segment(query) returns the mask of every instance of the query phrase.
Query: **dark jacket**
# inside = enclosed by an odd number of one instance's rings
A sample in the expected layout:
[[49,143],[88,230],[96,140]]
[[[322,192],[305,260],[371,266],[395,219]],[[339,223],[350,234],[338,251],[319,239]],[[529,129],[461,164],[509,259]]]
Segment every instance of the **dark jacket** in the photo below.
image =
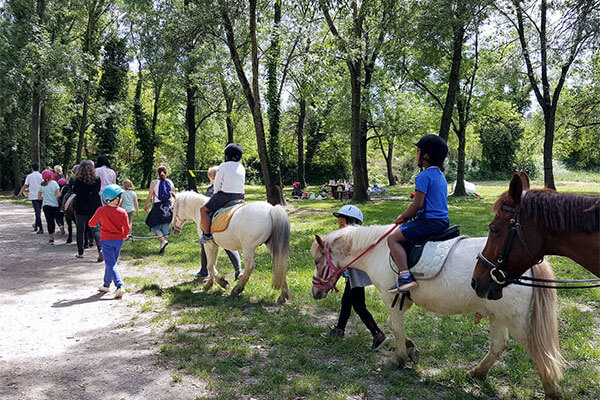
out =
[[77,196],[75,199],[75,213],[81,215],[87,215],[92,216],[101,205],[99,194],[101,183],[98,177],[93,184],[89,185],[80,180],[75,180],[73,187],[73,191]]
[[208,197],[212,197],[214,193],[214,186],[212,183],[211,185],[207,187],[205,194]]

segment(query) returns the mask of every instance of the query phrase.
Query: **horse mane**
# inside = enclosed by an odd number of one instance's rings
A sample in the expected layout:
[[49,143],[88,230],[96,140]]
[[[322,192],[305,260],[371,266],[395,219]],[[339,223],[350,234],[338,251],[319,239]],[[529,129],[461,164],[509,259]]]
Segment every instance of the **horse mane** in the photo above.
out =
[[355,225],[353,226],[348,226],[330,233],[324,238],[327,243],[331,243],[338,238],[342,238],[348,242],[351,246],[351,250],[352,252],[364,250],[366,248],[377,241],[386,231],[390,229],[390,226],[386,225],[381,225],[361,226]]
[[[546,189],[527,191],[525,196],[521,200],[521,208],[525,214],[531,216],[536,223],[550,230],[582,233],[595,232],[600,231],[600,207],[597,206],[600,201],[600,196],[583,195],[560,193]],[[505,191],[494,204],[493,211],[497,213],[502,211],[500,207],[505,203],[511,203],[509,194]]]
[[208,197],[193,191],[188,190],[178,193],[176,196],[175,204],[177,204],[177,207],[182,209],[187,207],[188,203],[196,203],[200,201],[204,204],[208,201]]

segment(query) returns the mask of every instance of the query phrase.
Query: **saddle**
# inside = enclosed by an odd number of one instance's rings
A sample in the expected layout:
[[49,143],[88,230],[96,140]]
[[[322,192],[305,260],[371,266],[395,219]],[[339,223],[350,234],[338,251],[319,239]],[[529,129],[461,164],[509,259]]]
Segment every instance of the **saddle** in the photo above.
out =
[[212,233],[225,231],[228,227],[230,220],[237,210],[243,206],[243,200],[234,200],[227,203],[223,207],[219,209],[214,212],[211,218],[211,231]]
[[408,267],[412,274],[418,279],[431,279],[435,277],[443,267],[446,258],[456,243],[467,236],[460,236],[460,226],[454,225],[442,232],[429,238],[428,240],[415,243],[402,243],[407,255]]

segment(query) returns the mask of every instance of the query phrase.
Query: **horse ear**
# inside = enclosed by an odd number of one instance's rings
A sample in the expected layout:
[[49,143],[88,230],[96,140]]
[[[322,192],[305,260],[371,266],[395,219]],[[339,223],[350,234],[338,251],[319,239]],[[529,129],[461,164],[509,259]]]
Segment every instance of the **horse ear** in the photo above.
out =
[[514,205],[518,205],[520,202],[521,197],[523,189],[523,183],[522,183],[520,175],[519,175],[515,173],[510,183],[509,188],[509,194],[514,203]]
[[315,235],[315,238],[320,247],[323,248],[324,246],[324,244],[320,236],[319,235]]
[[519,175],[522,182],[523,191],[524,190],[529,190],[530,188],[530,184],[528,175],[525,171],[521,171]]

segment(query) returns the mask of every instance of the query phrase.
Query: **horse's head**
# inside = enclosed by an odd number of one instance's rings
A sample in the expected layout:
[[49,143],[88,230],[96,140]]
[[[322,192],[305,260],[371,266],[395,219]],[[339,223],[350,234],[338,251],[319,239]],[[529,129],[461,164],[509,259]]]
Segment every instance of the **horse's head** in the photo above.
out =
[[173,197],[176,197],[172,207],[173,218],[171,223],[171,227],[172,233],[176,235],[180,234],[183,227],[186,221],[182,216],[182,211],[183,207],[181,205],[182,200],[181,196],[177,196],[173,193]]
[[493,209],[496,214],[489,226],[489,233],[485,247],[478,256],[478,260],[473,275],[471,285],[479,297],[495,300],[502,298],[502,289],[508,285],[508,281],[519,277],[536,262],[530,249],[539,249],[540,239],[535,235],[530,235],[526,240],[522,225],[522,214],[521,201],[529,187],[529,180],[526,173],[514,174],[509,186],[509,190],[501,195],[495,204]]
[[343,267],[343,262],[349,253],[351,245],[344,235],[336,234],[341,231],[337,231],[332,240],[331,234],[322,239],[319,235],[315,235],[315,241],[310,249],[314,259],[316,271],[313,280],[312,294],[314,299],[322,299],[326,297],[331,289],[336,289],[336,284],[342,273],[335,273]]

